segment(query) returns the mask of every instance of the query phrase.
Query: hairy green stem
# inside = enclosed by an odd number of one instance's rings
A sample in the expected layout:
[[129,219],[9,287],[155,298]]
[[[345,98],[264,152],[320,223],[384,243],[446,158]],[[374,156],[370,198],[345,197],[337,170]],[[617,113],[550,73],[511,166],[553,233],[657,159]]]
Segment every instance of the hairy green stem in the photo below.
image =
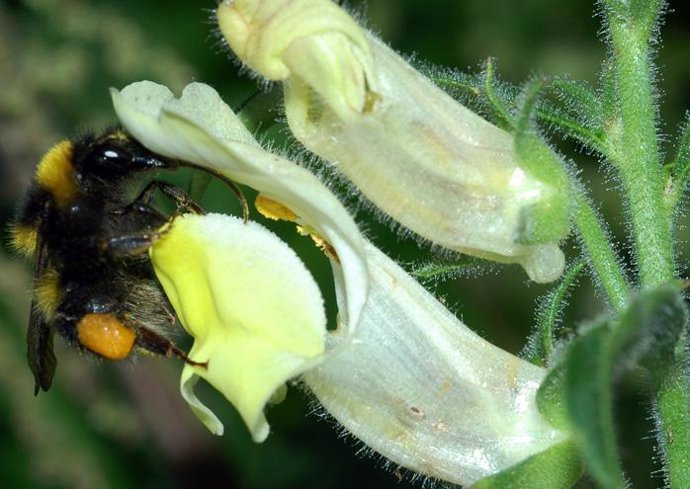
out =
[[[606,2],[614,68],[616,77],[622,132],[615,140],[614,163],[618,168],[628,203],[639,271],[640,284],[644,288],[651,288],[672,280],[674,273],[671,224],[665,211],[663,173],[660,166],[657,136],[656,96],[653,85],[653,67],[651,61],[650,38],[657,15],[639,15],[640,6],[628,6],[627,2],[610,0]],[[658,13],[659,1],[651,0],[646,5],[645,14],[651,11]]]
[[[628,202],[639,270],[640,286],[648,289],[671,281],[674,277],[672,220],[669,215],[664,198],[665,182],[660,160],[657,136],[657,97],[653,85],[654,67],[651,60],[651,45],[662,4],[661,0],[626,2],[619,0],[604,0],[609,28],[622,132],[619,138],[612,138],[612,159],[618,168]],[[690,487],[689,455],[690,451],[690,382],[686,357],[659,372],[660,380],[654,408],[659,443],[668,487],[674,489]],[[687,349],[680,348],[676,355],[687,357]]]
[[657,439],[665,462],[664,471],[668,489],[690,488],[690,371],[688,363],[688,349],[683,349],[678,352],[675,364],[665,372],[661,380],[654,408],[655,413],[654,417],[657,429]]
[[615,310],[622,311],[626,306],[630,293],[630,287],[621,267],[619,259],[612,245],[608,234],[585,194],[580,188],[576,188],[575,195],[575,223],[589,260],[591,267],[596,274],[602,289],[607,295],[610,303]]

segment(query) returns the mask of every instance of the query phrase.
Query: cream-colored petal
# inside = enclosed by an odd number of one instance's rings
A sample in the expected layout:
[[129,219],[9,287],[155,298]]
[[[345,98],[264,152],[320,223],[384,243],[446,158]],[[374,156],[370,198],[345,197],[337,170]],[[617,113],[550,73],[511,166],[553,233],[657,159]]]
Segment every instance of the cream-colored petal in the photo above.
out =
[[563,440],[564,435],[551,427],[538,411],[535,396],[546,371],[494,346],[469,329],[401,268],[370,243],[366,248],[370,277],[370,294],[355,335],[344,340],[336,332],[329,335],[326,359],[319,366],[306,372],[303,377],[324,408],[345,428],[364,443],[392,461],[423,475],[467,486],[482,478],[499,472]]
[[260,191],[264,195],[282,204],[299,216],[303,223],[316,231],[335,248],[341,265],[334,272],[339,281],[342,276],[342,289],[347,298],[341,317],[348,327],[354,328],[366,298],[367,288],[367,275],[359,230],[347,211],[332,193],[310,172],[286,159],[263,150],[227,105],[212,88],[204,84],[194,83],[186,87],[180,99],[176,99],[166,87],[150,82],[137,82],[120,91],[111,90],[115,110],[123,126],[146,147],[164,156],[179,159],[212,169],[239,183],[248,185]]
[[[563,255],[556,242],[567,232],[568,211],[566,179],[550,182],[542,181],[527,172],[518,160],[512,136],[459,104],[411,67],[387,46],[373,36],[368,36],[373,52],[378,91],[376,102],[369,111],[342,116],[340,110],[315,97],[313,82],[294,77],[285,81],[285,105],[288,122],[293,133],[308,149],[332,162],[381,210],[411,230],[434,243],[450,249],[500,262],[519,263],[533,280],[543,282],[553,281],[561,274],[564,264]],[[531,226],[551,226],[559,230],[553,242],[532,243]],[[563,210],[548,215],[566,222],[565,226],[552,222],[536,222],[536,209],[546,208]]]
[[222,433],[222,425],[193,395],[195,376],[202,377],[222,393],[238,410],[256,441],[263,441],[268,434],[268,425],[263,414],[264,407],[276,390],[289,379],[312,367],[321,360],[324,350],[326,320],[319,288],[294,251],[268,230],[253,222],[245,223],[237,218],[213,214],[204,216],[186,215],[175,219],[171,227],[151,248],[150,254],[156,273],[182,324],[194,338],[194,345],[188,356],[193,362],[208,363],[205,367],[185,365],[181,383],[182,392],[194,411],[214,433]]
[[217,18],[220,31],[241,60],[253,70],[271,80],[283,80],[292,76],[315,81],[314,88],[332,107],[344,116],[351,111],[361,112],[366,105],[369,88],[365,81],[370,70],[372,60],[369,45],[362,30],[346,12],[330,0],[236,0],[222,2],[217,8]]

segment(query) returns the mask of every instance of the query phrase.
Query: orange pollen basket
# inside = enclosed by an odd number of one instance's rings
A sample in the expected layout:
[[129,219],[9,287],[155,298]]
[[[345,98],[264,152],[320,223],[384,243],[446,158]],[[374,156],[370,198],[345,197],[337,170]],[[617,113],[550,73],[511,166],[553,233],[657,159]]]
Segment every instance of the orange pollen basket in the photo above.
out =
[[135,331],[126,326],[113,314],[103,314],[91,313],[83,316],[77,325],[78,338],[80,343],[85,347],[103,357],[112,360],[120,360],[126,358],[132,351],[136,338]]

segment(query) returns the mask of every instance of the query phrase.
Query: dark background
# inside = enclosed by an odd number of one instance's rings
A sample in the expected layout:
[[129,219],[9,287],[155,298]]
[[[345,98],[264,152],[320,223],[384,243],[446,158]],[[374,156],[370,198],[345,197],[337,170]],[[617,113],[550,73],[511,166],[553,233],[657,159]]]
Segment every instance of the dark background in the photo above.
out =
[[[226,423],[226,435],[219,439],[209,434],[190,412],[178,394],[179,362],[142,358],[118,364],[101,364],[58,344],[59,366],[53,390],[34,399],[33,381],[24,358],[30,285],[30,267],[10,254],[5,238],[0,253],[0,487],[5,488],[274,488],[416,487],[402,471],[382,470],[379,457],[362,456],[361,445],[351,438],[340,438],[333,424],[314,415],[304,395],[293,388],[285,402],[267,413],[273,432],[266,443],[255,446],[232,408],[217,393],[202,388],[204,397]],[[235,107],[255,91],[251,79],[237,75],[237,66],[212,35],[209,19],[213,1],[151,0],[147,1],[7,0],[0,2],[0,229],[4,229],[42,153],[58,140],[85,128],[103,128],[115,121],[107,89],[143,79],[159,81],[177,91],[193,79],[211,84]],[[605,50],[592,3],[582,0],[551,1],[547,0],[372,0],[349,4],[369,19],[369,26],[400,51],[438,65],[474,72],[487,56],[497,57],[500,77],[517,85],[535,74],[568,74],[573,78],[593,81]],[[534,300],[549,288],[529,283],[519,267],[505,267],[487,278],[462,277],[429,287],[477,331],[510,352],[520,352],[532,323]],[[662,28],[663,43],[659,49],[662,131],[672,139],[690,99],[688,6],[676,1]],[[654,469],[651,435],[645,400],[623,386],[620,395],[620,432],[627,469],[638,487],[658,487],[662,481],[648,476]],[[597,162],[585,157],[576,158],[616,233],[624,227],[612,180],[596,175]],[[357,217],[380,246],[408,261],[426,259],[428,250],[419,251],[413,242],[397,241],[384,225],[361,213]],[[564,323],[567,331],[603,310],[587,280],[573,298]],[[326,262],[288,226],[280,229],[306,259],[328,295],[332,295]],[[227,195],[212,187],[206,206],[224,208]],[[572,241],[565,248],[572,255]]]

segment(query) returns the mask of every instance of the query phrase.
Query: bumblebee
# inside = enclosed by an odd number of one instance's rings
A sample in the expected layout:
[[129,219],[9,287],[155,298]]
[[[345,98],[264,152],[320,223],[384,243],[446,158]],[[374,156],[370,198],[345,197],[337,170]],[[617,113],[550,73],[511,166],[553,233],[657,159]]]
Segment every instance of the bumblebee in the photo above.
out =
[[[152,178],[138,194],[128,198],[127,193],[136,182],[155,171],[195,165],[167,159],[149,151],[121,129],[111,129],[100,135],[88,134],[58,143],[40,161],[32,183],[11,227],[12,243],[20,253],[35,260],[34,289],[27,335],[27,359],[35,380],[35,394],[50,389],[57,363],[53,348],[55,332],[80,350],[104,359],[121,360],[136,352],[175,357],[196,366],[171,338],[176,322],[176,316],[156,279],[147,252],[171,218],[152,205],[157,191],[172,200],[178,213],[204,213],[203,209],[178,187]],[[242,203],[246,221],[248,204],[234,183],[204,168],[230,185]]]

